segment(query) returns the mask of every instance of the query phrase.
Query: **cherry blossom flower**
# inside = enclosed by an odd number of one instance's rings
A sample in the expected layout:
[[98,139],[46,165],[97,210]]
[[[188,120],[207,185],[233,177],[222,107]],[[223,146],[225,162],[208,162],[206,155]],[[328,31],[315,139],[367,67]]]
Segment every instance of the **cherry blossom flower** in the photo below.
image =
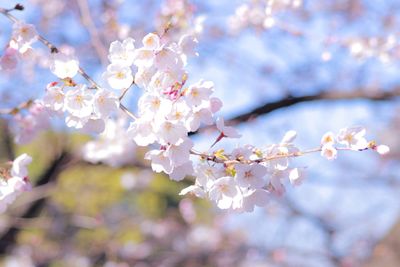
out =
[[67,115],[65,118],[65,122],[68,128],[69,127],[70,127],[78,129],[82,129],[87,122],[88,122],[90,117],[89,116],[85,117],[78,117],[71,115]]
[[244,146],[235,148],[231,153],[231,157],[230,158],[234,160],[249,160],[253,154],[253,147],[249,146],[250,145],[246,145]]
[[158,172],[156,173],[163,172],[169,174],[173,171],[173,166],[171,163],[171,161],[168,156],[167,157],[164,150],[151,150],[145,154],[145,159],[151,160],[151,166],[153,171]]
[[359,126],[355,126],[357,127],[344,128],[339,131],[339,135],[337,136],[337,140],[340,144],[344,144],[347,147],[353,150],[359,150],[364,149],[367,147],[368,143],[366,139],[364,137],[366,132],[365,128]]
[[153,76],[152,76],[149,84],[147,90],[157,94],[161,92],[166,91],[166,89],[172,87],[176,82],[178,80],[183,76],[183,71],[178,72],[174,72],[166,70],[167,71],[159,71],[155,72]]
[[323,146],[321,151],[321,155],[329,160],[333,160],[337,158],[337,152],[336,148],[331,144],[333,143],[328,143]]
[[28,176],[28,172],[27,167],[31,162],[32,158],[26,154],[22,154],[13,161],[11,169],[8,177],[1,177],[0,182],[0,213],[4,212],[9,204],[11,204],[16,198],[19,195],[23,192],[31,189],[31,187]]
[[103,119],[99,119],[92,116],[91,118],[85,119],[81,128],[81,132],[89,134],[94,133],[98,134],[102,133],[105,129],[105,122]]
[[150,50],[145,48],[142,48],[135,50],[135,58],[134,63],[139,69],[142,68],[148,68],[152,66],[154,62],[155,58],[155,52],[152,50]]
[[134,81],[137,85],[147,89],[149,84],[151,81],[153,76],[156,71],[156,69],[154,68],[148,68],[141,66],[139,66],[134,78]]
[[296,151],[296,149],[285,145],[272,145],[272,146],[268,148],[267,153],[268,156],[274,158],[272,157],[276,157],[276,158],[269,161],[268,164],[271,170],[272,171],[279,170],[281,171],[287,169],[289,165],[289,158],[284,156],[288,156],[291,152]]
[[182,142],[187,135],[187,131],[184,125],[180,122],[173,122],[168,120],[164,120],[164,121],[156,123],[155,126],[155,131],[157,135],[158,140],[162,145],[173,144],[171,145],[176,145]]
[[173,170],[169,175],[170,179],[176,181],[180,181],[184,179],[186,175],[192,175],[194,171],[193,166],[191,162],[186,162],[186,163],[176,167],[175,166]]
[[321,139],[321,145],[323,146],[329,144],[334,144],[335,142],[335,138],[333,133],[332,132],[328,132],[326,133],[325,133]]
[[209,196],[211,200],[213,200],[217,202],[217,206],[221,209],[228,209],[232,206],[234,199],[239,193],[238,189],[234,181],[233,177],[226,176],[218,179],[214,182],[209,192]]
[[190,159],[189,160],[190,154],[190,150],[193,146],[193,142],[188,138],[186,137],[183,142],[178,145],[170,145],[166,150],[165,155],[171,160],[171,164],[174,166],[180,166],[187,163]]
[[197,47],[198,41],[195,36],[187,34],[184,34],[179,40],[178,45],[180,48],[182,53],[186,55],[184,56],[194,56],[194,55],[198,56],[198,53],[196,53],[195,48]]
[[47,87],[45,96],[43,98],[43,102],[44,106],[50,109],[55,111],[59,111],[63,110],[64,106],[64,101],[65,95],[61,87],[56,84],[55,84],[50,83]]
[[267,149],[266,153],[268,157],[277,157],[269,161],[268,163],[270,170],[268,171],[273,172],[276,170],[282,171],[287,169],[289,165],[290,161],[289,157],[284,157],[293,154],[299,151],[297,147],[292,144],[298,134],[292,130],[286,133],[279,144],[272,145]]
[[172,106],[172,101],[168,100],[169,99],[162,98],[158,95],[152,94],[148,94],[146,93],[140,98],[138,103],[140,115],[143,119],[145,117],[151,119],[156,118],[159,113],[161,117],[165,117],[165,114],[167,114],[171,112]]
[[215,97],[211,97],[210,100],[210,109],[212,113],[216,113],[217,112],[221,109],[223,105],[221,100],[220,99]]
[[234,15],[230,17],[229,22],[230,28],[233,33],[237,33],[242,29],[248,27],[252,27],[257,29],[262,28],[268,29],[272,27],[276,24],[276,20],[275,13],[285,10],[299,8],[302,4],[302,0],[288,0],[282,1],[268,0],[266,1],[249,1],[237,7]]
[[294,168],[290,170],[289,171],[289,180],[292,185],[296,186],[300,185],[303,181],[305,176],[304,173],[304,168]]
[[190,106],[191,105],[198,106],[202,104],[203,101],[208,101],[213,91],[214,84],[212,82],[208,81],[202,81],[202,80],[198,82],[197,83],[190,86],[185,94],[186,96],[186,100]]
[[200,186],[196,185],[192,185],[180,190],[182,191],[178,194],[181,195],[185,195],[189,193],[193,194],[197,197],[201,198],[205,198],[206,197],[206,193]]
[[211,166],[207,164],[201,164],[197,165],[195,170],[196,182],[199,185],[207,191],[211,190],[210,189],[213,185],[215,180],[226,175],[224,168],[223,168],[216,166]]
[[191,112],[191,108],[190,108],[185,100],[182,99],[184,98],[179,98],[181,99],[176,100],[173,105],[170,112],[168,113],[167,114],[166,118],[171,121],[177,122],[182,121],[186,121],[186,120]]
[[152,122],[148,120],[141,118],[138,119],[131,123],[128,129],[128,133],[138,146],[146,146],[153,143],[157,140],[157,137],[154,132]]
[[133,78],[131,68],[119,63],[112,63],[107,67],[107,71],[103,74],[103,78],[107,81],[111,88],[116,89],[122,89],[129,88],[133,82]]
[[19,46],[29,45],[35,41],[36,41],[38,36],[34,25],[30,24],[27,24],[21,21],[18,21],[13,24],[13,31],[12,35],[13,39],[17,42]]
[[102,89],[98,89],[100,90],[97,90],[94,96],[94,103],[93,101],[94,112],[99,118],[103,118],[103,119],[107,118],[112,114],[117,112],[118,108],[118,100],[116,96],[116,95],[109,91]]
[[28,109],[28,114],[24,115],[18,114],[14,116],[14,120],[16,123],[14,128],[14,132],[15,136],[14,139],[16,143],[21,144],[25,144],[33,140],[39,132],[44,130],[49,127],[49,115],[43,103],[39,101],[35,101]]
[[155,66],[160,70],[168,70],[174,72],[178,72],[183,68],[184,64],[179,54],[171,48],[167,47],[163,47],[161,50],[156,53],[155,60]]
[[374,149],[381,155],[385,155],[389,153],[390,152],[390,148],[386,145],[379,145]]
[[249,189],[243,196],[241,206],[239,210],[240,211],[251,212],[254,210],[255,206],[262,207],[266,206],[270,199],[270,194],[267,190],[261,189]]
[[151,67],[153,64],[156,56],[156,52],[161,48],[160,45],[160,40],[159,36],[153,33],[149,33],[142,39],[143,47],[135,50],[135,57],[134,64],[139,67]]
[[28,155],[26,154],[22,154],[14,160],[12,165],[11,174],[12,176],[16,176],[22,178],[24,178],[28,176],[28,174],[27,165],[28,165],[32,162],[32,158]]
[[297,136],[296,130],[295,132],[294,130],[289,130],[291,131],[286,132],[284,136],[281,141],[282,142],[280,143],[284,145],[293,143],[293,142]]
[[77,58],[75,56],[59,52],[60,53],[56,53],[52,54],[52,56],[50,68],[51,72],[59,78],[62,79],[69,78],[73,78],[77,73],[79,69],[79,62]]
[[211,111],[207,108],[202,108],[192,113],[187,117],[185,126],[189,131],[194,132],[198,130],[201,124],[202,123],[203,123],[207,125],[212,125],[213,123],[213,115]]
[[235,166],[236,174],[235,178],[238,185],[244,187],[250,187],[254,189],[261,188],[266,184],[266,181],[265,176],[267,173],[267,169],[266,167],[259,164],[238,164]]
[[122,119],[115,120],[110,119],[106,120],[105,129],[96,139],[85,144],[82,150],[83,157],[87,162],[96,163],[102,162],[113,167],[119,167],[134,161],[136,156],[136,147],[134,142],[129,138],[129,134],[127,133],[125,128],[126,120]]
[[222,117],[218,117],[216,121],[216,124],[217,128],[220,132],[223,137],[234,138],[238,138],[242,136],[232,127],[226,126],[225,125],[224,120]]
[[279,196],[282,196],[285,192],[286,191],[284,186],[281,181],[285,179],[287,174],[285,171],[281,171],[277,170],[278,171],[273,172],[271,176],[270,177],[270,184],[269,191]]
[[109,53],[108,57],[111,63],[115,63],[120,64],[126,66],[131,66],[133,63],[135,57],[135,53],[134,40],[131,38],[126,38],[122,43],[118,41],[115,41],[110,44]]
[[144,48],[151,50],[155,50],[159,49],[160,45],[160,39],[158,35],[153,33],[149,33],[144,37],[142,41]]
[[87,117],[91,115],[93,111],[93,96],[92,92],[87,89],[86,85],[78,85],[77,87],[69,91],[65,95],[65,107],[68,112],[73,116],[79,118],[83,118]]
[[5,70],[12,70],[16,68],[18,64],[19,53],[18,52],[15,48],[9,47],[8,47],[0,58],[0,69]]

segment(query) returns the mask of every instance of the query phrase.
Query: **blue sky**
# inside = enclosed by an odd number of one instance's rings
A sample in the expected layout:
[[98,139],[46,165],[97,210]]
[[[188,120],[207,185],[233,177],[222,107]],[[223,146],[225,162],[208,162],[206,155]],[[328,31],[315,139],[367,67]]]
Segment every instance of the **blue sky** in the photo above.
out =
[[[323,43],[329,35],[338,38],[365,36],[383,37],[393,33],[383,27],[382,16],[393,15],[397,24],[400,5],[397,0],[386,1],[364,0],[366,12],[356,19],[348,21],[341,14],[324,11],[314,1],[305,1],[306,10],[312,15],[306,20],[286,13],[287,22],[307,32],[305,37],[295,37],[274,29],[268,32],[258,32],[251,29],[245,30],[239,35],[222,37],[211,41],[204,37],[204,42],[200,37],[199,58],[190,59],[189,71],[191,80],[205,79],[215,81],[216,95],[225,102],[221,114],[228,118],[269,101],[273,101],[288,94],[297,95],[310,94],[323,90],[350,90],[375,87],[379,90],[389,90],[400,83],[398,58],[389,63],[383,63],[375,58],[365,59],[356,59],[345,49],[337,45],[327,46]],[[398,179],[397,163],[383,164],[372,152],[345,154],[342,159],[332,163],[316,155],[295,161],[309,167],[309,176],[302,187],[288,190],[288,197],[296,202],[300,208],[313,212],[330,214],[341,230],[336,244],[338,251],[345,254],[356,239],[362,236],[370,236],[374,239],[380,239],[397,219],[399,210],[398,197],[399,189],[385,182],[386,178],[393,176]],[[298,130],[298,146],[306,149],[318,144],[321,136],[328,130],[336,132],[341,128],[353,125],[364,125],[368,130],[368,136],[380,140],[387,134],[388,128],[395,115],[394,111],[398,105],[398,101],[375,103],[363,100],[358,101],[318,102],[307,103],[280,110],[259,118],[251,123],[238,126],[244,136],[240,144],[248,143],[263,146],[279,141],[287,129]],[[308,249],[312,250],[320,247],[323,237],[309,220],[303,219],[291,222],[289,217],[271,215],[260,209],[254,213],[242,215],[232,215],[229,227],[235,226],[244,229],[255,243],[268,247],[286,244],[303,245],[307,242]],[[78,48],[88,42],[88,35],[72,12],[67,12],[47,29],[39,27],[55,43],[67,43]],[[11,90],[21,98],[40,95],[44,90],[46,83],[54,79],[47,70],[41,70],[33,82],[11,79],[6,74],[0,74],[0,92]],[[209,1],[197,1],[201,12],[207,16],[206,29],[217,26],[226,29],[228,17],[242,1]],[[119,14],[122,22],[136,24],[144,22],[151,32],[153,25],[148,13],[146,18],[138,7],[143,1],[126,1]],[[16,16],[32,23],[39,23],[39,8],[26,1],[20,1],[28,8]],[[84,58],[81,64],[99,81],[104,68],[91,58]],[[4,18],[0,18],[0,44],[4,47],[10,33],[10,23]],[[282,223],[293,224],[289,233],[273,235]],[[211,142],[209,137],[197,138],[199,147],[207,147]],[[330,52],[333,58],[327,63],[320,58],[323,52]],[[228,147],[234,147],[237,141],[223,143]],[[77,50],[77,55],[84,56],[86,50]],[[7,1],[10,6],[17,1]],[[251,227],[251,225],[262,225],[262,227]],[[98,1],[91,1],[95,7]],[[315,267],[321,264],[318,259]]]

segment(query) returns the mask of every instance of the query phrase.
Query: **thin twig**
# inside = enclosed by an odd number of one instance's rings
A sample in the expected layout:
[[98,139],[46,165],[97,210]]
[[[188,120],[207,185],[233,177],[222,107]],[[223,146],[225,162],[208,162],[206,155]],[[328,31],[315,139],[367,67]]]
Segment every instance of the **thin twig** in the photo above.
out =
[[[89,82],[93,88],[97,89],[101,89],[100,85],[94,81],[82,67],[79,67],[78,72],[81,76]],[[38,40],[46,46],[48,47],[51,53],[58,53],[59,49],[52,43],[42,36],[38,34]],[[16,10],[15,8],[13,9],[8,9],[0,8],[0,13],[4,15],[8,18],[14,23],[19,21],[16,17],[11,14],[10,15],[10,11]],[[135,115],[126,107],[121,103],[120,103],[119,107],[130,117],[135,120],[137,119]],[[4,114],[1,111],[2,111],[8,114],[9,113],[6,112],[10,110],[1,110],[0,109],[0,114]]]
[[[316,147],[318,148],[314,148],[302,151],[298,151],[290,153],[286,153],[278,154],[258,159],[252,160],[242,160],[238,159],[230,160],[226,160],[216,157],[218,156],[208,154],[206,153],[199,152],[195,150],[194,149],[190,150],[190,154],[194,155],[199,156],[205,160],[228,165],[233,164],[250,164],[266,162],[278,159],[286,158],[290,158],[302,156],[308,154],[314,153],[322,151],[322,147]],[[336,147],[335,149],[339,151],[353,151],[355,150],[345,147]],[[362,151],[370,149],[368,147],[364,149],[358,150],[356,151]],[[230,155],[224,155],[229,158]]]
[[119,105],[120,109],[121,109],[130,117],[134,120],[137,120],[137,117],[127,108],[121,103],[119,103]]
[[[37,181],[36,186],[44,185],[56,180],[60,172],[66,168],[68,162],[70,161],[71,157],[67,152],[63,151],[48,167],[46,171],[39,177]],[[13,225],[0,235],[0,255],[6,254],[11,247],[15,244],[19,230],[20,230]],[[31,204],[21,217],[21,218],[26,219],[33,218],[37,217],[40,212],[43,208],[48,198],[44,197],[33,202]]]
[[107,61],[107,56],[106,58],[107,51],[103,44],[98,31],[91,15],[89,4],[87,0],[79,0],[75,1],[77,2],[80,12],[83,25],[85,26],[91,37],[92,42],[91,43],[100,59],[103,65],[105,65]]
[[134,80],[129,87],[125,88],[122,92],[122,93],[119,98],[120,103],[124,97],[129,90],[135,83]]

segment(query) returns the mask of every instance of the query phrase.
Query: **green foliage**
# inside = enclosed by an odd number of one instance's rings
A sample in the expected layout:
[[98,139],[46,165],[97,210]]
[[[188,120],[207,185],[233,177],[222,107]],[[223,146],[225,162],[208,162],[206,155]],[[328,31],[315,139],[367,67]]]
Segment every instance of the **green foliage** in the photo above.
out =
[[53,200],[67,211],[72,213],[76,213],[89,216],[95,216],[120,199],[124,191],[120,184],[120,177],[123,173],[122,170],[114,169],[104,166],[79,165],[65,171],[60,175],[58,183],[53,194]]
[[87,251],[89,249],[94,251],[88,251],[93,253],[98,248],[104,247],[106,243],[110,241],[110,234],[111,236],[110,230],[105,227],[99,227],[94,230],[90,229],[83,229],[79,230],[74,239],[74,248],[75,246],[78,250]]
[[143,213],[146,216],[153,218],[157,218],[163,216],[167,206],[166,200],[161,196],[158,194],[154,192],[142,192],[137,195],[136,199],[138,208],[142,214]]
[[[32,247],[36,255],[45,255],[52,259],[49,266],[54,267],[64,267],[69,266],[65,259],[60,258],[66,248],[78,254],[96,258],[107,250],[113,256],[112,247],[121,247],[129,243],[139,244],[146,241],[148,237],[146,233],[142,231],[142,225],[151,222],[158,223],[167,218],[175,220],[182,224],[184,230],[186,223],[180,216],[178,208],[182,197],[177,194],[191,182],[185,180],[179,183],[172,181],[164,175],[155,173],[135,167],[113,168],[101,164],[95,165],[82,162],[74,162],[61,172],[57,178],[44,208],[40,213],[38,217],[33,219],[20,229],[16,243]],[[72,154],[82,147],[90,138],[86,135],[78,134],[46,132],[40,135],[30,144],[16,147],[16,155],[27,153],[33,157],[33,161],[29,168],[32,184],[48,168],[50,164],[61,151],[67,150]],[[207,223],[211,222],[210,211],[210,204],[204,200],[193,199],[198,222]],[[127,172],[134,173],[137,180],[136,186],[131,189],[123,188],[121,184],[121,176]],[[138,158],[144,153],[140,150]]]

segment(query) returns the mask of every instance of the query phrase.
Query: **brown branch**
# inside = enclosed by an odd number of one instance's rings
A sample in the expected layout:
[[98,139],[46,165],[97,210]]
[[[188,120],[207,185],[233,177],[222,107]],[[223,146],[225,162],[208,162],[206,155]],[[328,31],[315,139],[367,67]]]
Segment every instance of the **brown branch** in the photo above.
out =
[[[400,96],[400,86],[390,91],[374,90],[335,91],[329,91],[321,92],[316,94],[300,96],[288,96],[276,101],[268,102],[249,111],[226,120],[228,125],[236,125],[250,121],[262,115],[268,114],[277,110],[292,106],[301,103],[316,101],[347,101],[360,99],[361,100],[380,101],[391,100]],[[207,126],[199,129],[198,131],[189,133],[190,136],[215,128],[215,126]]]
[[[78,73],[90,83],[94,90],[95,89],[99,89],[101,88],[87,73],[82,67],[79,67],[78,72]],[[51,53],[57,53],[60,51],[59,50],[56,46],[41,35],[38,35],[38,40],[46,46],[48,47]],[[0,8],[0,13],[7,17],[7,18],[13,22],[15,22],[19,21],[16,17],[9,13],[14,10],[20,10],[15,8],[13,9],[8,9]],[[137,119],[135,115],[126,107],[121,103],[119,103],[119,105],[120,109],[133,119],[135,120]],[[5,112],[7,111],[1,111],[0,109],[0,113]]]
[[13,161],[15,157],[15,153],[13,145],[13,138],[11,133],[10,130],[8,121],[4,120],[0,120],[0,127],[2,132],[1,139],[2,137],[2,142],[1,147],[2,145],[2,150],[4,150],[5,156],[6,156],[8,160]]
[[329,91],[317,93],[317,94],[301,96],[296,97],[290,96],[273,102],[269,102],[261,106],[257,107],[250,111],[239,115],[234,117],[229,120],[230,124],[238,124],[255,118],[261,115],[267,114],[277,110],[291,106],[300,103],[315,101],[327,100],[332,101],[361,99],[375,101],[380,101],[393,99],[400,96],[400,87],[394,89],[391,91],[381,91],[383,90],[375,91],[362,90],[348,91]]
[[[71,159],[70,155],[66,152],[62,152],[49,166],[45,172],[39,177],[36,186],[44,185],[57,179],[58,175],[67,165]],[[14,245],[16,241],[17,236],[20,230],[18,227],[12,226],[0,236],[0,255],[6,254]],[[28,219],[37,217],[40,212],[43,208],[47,201],[47,197],[45,197],[37,200],[32,203],[29,208],[25,211],[21,217],[23,219]]]

